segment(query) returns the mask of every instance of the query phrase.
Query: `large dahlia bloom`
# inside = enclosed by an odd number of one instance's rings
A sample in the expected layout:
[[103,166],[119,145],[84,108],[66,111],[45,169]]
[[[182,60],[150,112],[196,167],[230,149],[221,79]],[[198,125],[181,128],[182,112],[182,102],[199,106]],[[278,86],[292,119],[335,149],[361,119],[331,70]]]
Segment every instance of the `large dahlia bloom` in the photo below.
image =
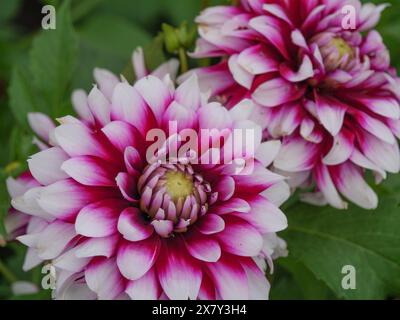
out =
[[283,145],[274,163],[276,169],[291,176],[291,186],[311,186],[314,191],[303,196],[304,200],[317,204],[329,204],[338,208],[347,208],[339,193],[359,206],[366,208],[376,208],[378,201],[377,196],[364,180],[365,169],[373,171],[378,182],[386,177],[387,172],[398,173],[400,164],[398,143],[395,137],[400,137],[400,82],[395,70],[391,68],[389,54],[379,33],[372,29],[376,24],[385,5],[362,4],[356,0],[242,0],[238,6],[223,6],[206,9],[198,18],[200,38],[193,56],[198,57],[222,57],[221,62],[214,66],[196,70],[203,87],[217,97],[229,107],[244,98],[251,98],[259,107],[259,112],[256,116],[265,129],[265,138],[280,138]]
[[[247,100],[229,111],[216,102],[208,103],[200,92],[196,77],[192,77],[175,89],[168,75],[160,79],[151,75],[143,77],[133,86],[102,70],[98,75],[99,90],[96,85],[87,97],[81,90],[74,94],[73,101],[80,117],[67,116],[59,119],[60,125],[49,134],[50,145],[31,157],[28,162],[31,175],[38,185],[13,199],[12,204],[15,209],[40,221],[40,227],[19,237],[20,241],[32,249],[40,260],[50,261],[56,269],[57,281],[56,298],[146,299],[264,299],[268,297],[269,284],[265,276],[266,262],[272,267],[272,260],[285,252],[285,243],[274,234],[287,226],[286,218],[278,208],[287,195],[287,188],[281,176],[264,168],[271,163],[279,148],[279,141],[261,143],[261,128],[246,118],[253,106]],[[174,151],[181,151],[185,141],[180,139],[190,129],[202,138],[201,129],[215,129],[205,142],[201,140],[202,150],[186,149],[176,157]],[[235,132],[245,130],[254,132],[252,147],[238,153],[233,146]],[[166,133],[164,141],[153,151],[154,141],[148,139],[158,132]],[[171,131],[171,123],[176,125],[175,131]]]

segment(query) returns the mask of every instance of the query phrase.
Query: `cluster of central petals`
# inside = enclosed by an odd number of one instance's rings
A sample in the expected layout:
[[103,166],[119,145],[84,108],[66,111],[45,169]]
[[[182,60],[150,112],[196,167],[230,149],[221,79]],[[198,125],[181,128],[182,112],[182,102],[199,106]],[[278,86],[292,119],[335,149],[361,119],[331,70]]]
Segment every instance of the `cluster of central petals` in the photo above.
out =
[[253,118],[265,128],[265,138],[282,139],[283,145],[274,163],[275,169],[292,177],[291,186],[313,186],[315,192],[304,195],[303,199],[314,204],[329,204],[338,208],[346,208],[347,204],[339,193],[359,206],[370,209],[377,206],[378,200],[374,192],[364,180],[365,169],[373,171],[378,182],[385,178],[388,172],[395,173],[399,171],[400,165],[399,149],[396,137],[400,137],[400,81],[390,63],[389,54],[378,32],[372,29],[378,22],[385,5],[362,4],[357,0],[297,0],[293,1],[277,0],[242,0],[238,6],[223,6],[208,8],[197,19],[200,35],[194,57],[222,57],[220,64],[192,71],[197,74],[204,89],[209,90],[229,107],[246,97],[252,99],[260,108]]
[[[149,75],[136,82],[133,86],[104,71],[97,71],[99,89],[96,85],[87,97],[83,91],[74,92],[73,101],[80,118],[69,116],[58,119],[60,125],[41,135],[47,144],[41,144],[42,151],[32,156],[28,161],[32,185],[18,192],[19,180],[9,180],[9,189],[14,196],[11,204],[19,214],[31,216],[27,230],[17,238],[31,249],[28,268],[44,260],[50,260],[56,269],[57,277],[56,298],[147,299],[264,299],[268,297],[269,285],[265,275],[266,261],[271,265],[271,260],[284,251],[284,244],[274,233],[286,228],[287,220],[278,207],[288,195],[288,188],[281,176],[265,169],[277,153],[279,142],[261,143],[261,128],[248,119],[249,110],[242,105],[229,111],[217,102],[209,103],[200,90],[195,76],[175,88],[168,75],[162,79]],[[221,137],[211,136],[209,146],[194,156],[182,156],[172,162],[172,151],[165,147],[177,135],[168,133],[170,121],[177,123],[178,132],[189,129],[200,134],[201,129],[215,129],[224,134],[224,142],[216,143]],[[207,162],[198,160],[217,154],[220,160],[236,128],[255,130],[252,153],[239,153],[244,163],[251,163],[251,170],[240,175],[234,162]],[[159,129],[166,134],[167,141],[149,158],[147,150],[155,144],[147,135]]]
[[211,194],[211,187],[209,183],[205,181],[200,174],[196,174],[193,168],[190,164],[162,164],[157,162],[148,166],[138,181],[138,190],[141,195],[140,202],[140,209],[146,213],[157,233],[163,237],[168,237],[173,232],[181,233],[187,231],[188,227],[193,224],[201,217],[207,213],[208,207],[214,203],[218,197],[218,193]]

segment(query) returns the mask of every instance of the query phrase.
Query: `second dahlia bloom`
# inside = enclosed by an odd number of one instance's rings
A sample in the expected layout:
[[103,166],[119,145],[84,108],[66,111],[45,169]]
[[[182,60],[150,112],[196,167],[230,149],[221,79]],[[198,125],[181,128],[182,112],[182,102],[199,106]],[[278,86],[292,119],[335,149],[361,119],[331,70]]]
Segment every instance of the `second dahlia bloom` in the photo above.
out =
[[[133,86],[125,82],[114,81],[110,74],[102,74],[100,88],[95,87],[87,97],[81,91],[74,95],[73,101],[81,118],[69,116],[59,119],[60,125],[52,132],[52,146],[32,156],[29,162],[30,172],[38,185],[13,199],[12,204],[16,210],[41,219],[45,224],[39,232],[30,232],[17,238],[29,247],[43,260],[50,260],[57,271],[56,298],[149,299],[264,299],[268,297],[269,285],[265,275],[265,260],[271,266],[272,260],[285,252],[285,245],[274,233],[286,228],[287,220],[278,207],[287,195],[287,189],[282,177],[265,169],[277,153],[279,142],[261,143],[261,128],[247,119],[252,104],[242,104],[229,111],[216,102],[208,103],[201,93],[194,76],[175,89],[168,76],[162,80],[152,75],[143,77]],[[254,132],[253,147],[239,153],[234,147],[234,162],[227,161],[225,150],[231,148],[235,131],[244,129]],[[207,129],[214,129],[198,153],[191,149],[175,155],[174,148],[180,150],[186,140],[180,140],[188,131],[198,133]],[[158,132],[165,133],[165,138],[156,150],[150,149]],[[242,168],[252,168],[244,173],[237,168],[240,163]],[[207,162],[209,158],[226,161]],[[171,123],[176,125],[175,131],[171,131]]]
[[385,5],[362,4],[357,0],[242,0],[238,6],[223,6],[206,9],[198,18],[200,37],[194,57],[222,57],[222,62],[214,66],[196,70],[204,89],[209,90],[229,107],[244,98],[251,98],[260,108],[256,117],[265,129],[265,137],[283,140],[282,148],[273,165],[276,169],[292,177],[291,186],[312,186],[315,192],[304,195],[302,199],[317,204],[329,204],[338,208],[346,208],[347,204],[339,193],[359,206],[366,208],[376,208],[378,201],[377,196],[364,180],[365,169],[373,171],[378,182],[385,178],[388,173],[398,173],[400,166],[399,148],[396,137],[400,137],[400,81],[390,63],[389,54],[379,33],[372,29],[378,22]]

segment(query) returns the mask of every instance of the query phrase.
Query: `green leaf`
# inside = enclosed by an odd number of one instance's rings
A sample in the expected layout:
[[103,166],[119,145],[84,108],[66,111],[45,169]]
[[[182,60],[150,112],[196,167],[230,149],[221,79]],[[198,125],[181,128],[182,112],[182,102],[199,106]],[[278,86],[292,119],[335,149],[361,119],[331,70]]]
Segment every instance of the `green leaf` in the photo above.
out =
[[[295,204],[286,210],[289,220],[288,230],[282,234],[288,243],[290,256],[310,270],[316,278],[324,282],[335,294],[338,298],[353,299],[381,299],[400,294],[400,221],[398,188],[395,193],[387,188],[381,188],[380,195],[380,205],[376,210],[367,211],[352,205],[345,212],[328,207],[318,208],[304,204]],[[342,268],[347,265],[355,266],[356,272],[356,290],[344,290],[341,284],[343,279]]]
[[69,88],[76,63],[77,49],[77,38],[72,26],[69,10],[69,1],[65,1],[57,12],[57,21],[56,30],[44,30],[34,39],[30,53],[28,62],[20,63],[14,67],[8,92],[10,99],[10,108],[16,120],[23,128],[28,129],[27,120],[27,113],[35,111],[43,112],[54,118],[63,114],[69,106]]
[[24,127],[28,129],[27,118],[27,113],[32,111],[36,111],[40,110],[41,105],[39,102],[40,96],[36,92],[32,85],[30,73],[26,66],[16,66],[13,70],[10,85],[8,91],[10,99],[10,105],[11,111],[19,124]]
[[76,21],[81,19],[85,17],[92,11],[100,5],[104,0],[73,0],[72,3],[72,15],[73,21]]
[[138,46],[143,46],[151,41],[151,36],[140,27],[123,18],[108,14],[99,14],[86,21],[78,30],[80,37],[80,45],[81,49],[80,58],[79,73],[74,81],[74,86],[89,89],[92,82],[93,84],[93,69],[96,67],[105,68],[114,71],[115,73],[122,72],[128,61],[129,61],[134,49]]
[[270,299],[279,300],[285,299],[286,300],[299,300],[328,299],[334,299],[335,297],[332,291],[327,287],[325,283],[317,279],[312,272],[303,265],[290,257],[279,259],[275,264],[276,270],[274,273],[273,281],[271,285],[271,290]]
[[64,1],[61,6],[57,11],[57,22],[55,30],[44,30],[34,39],[32,49],[30,53],[30,68],[35,88],[42,93],[46,104],[45,108],[52,117],[57,117],[64,111],[65,103],[69,87],[77,62],[78,44],[78,40],[72,25],[70,13],[70,1]]
[[19,7],[21,3],[21,0],[0,0],[0,9],[1,7],[0,14],[0,24],[5,22],[10,19],[16,14]]

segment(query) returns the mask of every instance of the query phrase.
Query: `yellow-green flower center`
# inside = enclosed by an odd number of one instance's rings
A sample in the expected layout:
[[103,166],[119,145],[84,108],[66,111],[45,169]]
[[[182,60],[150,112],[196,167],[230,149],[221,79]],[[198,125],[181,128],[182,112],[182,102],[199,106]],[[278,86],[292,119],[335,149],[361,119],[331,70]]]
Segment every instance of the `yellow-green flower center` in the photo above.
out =
[[185,173],[178,171],[170,171],[166,173],[166,185],[167,191],[173,201],[178,201],[179,197],[185,199],[185,198],[193,193],[193,178]]
[[344,40],[341,38],[334,38],[330,41],[330,45],[334,46],[336,49],[339,55],[338,59],[340,60],[341,59],[346,55],[348,55],[349,58],[352,58],[354,54],[353,48]]

